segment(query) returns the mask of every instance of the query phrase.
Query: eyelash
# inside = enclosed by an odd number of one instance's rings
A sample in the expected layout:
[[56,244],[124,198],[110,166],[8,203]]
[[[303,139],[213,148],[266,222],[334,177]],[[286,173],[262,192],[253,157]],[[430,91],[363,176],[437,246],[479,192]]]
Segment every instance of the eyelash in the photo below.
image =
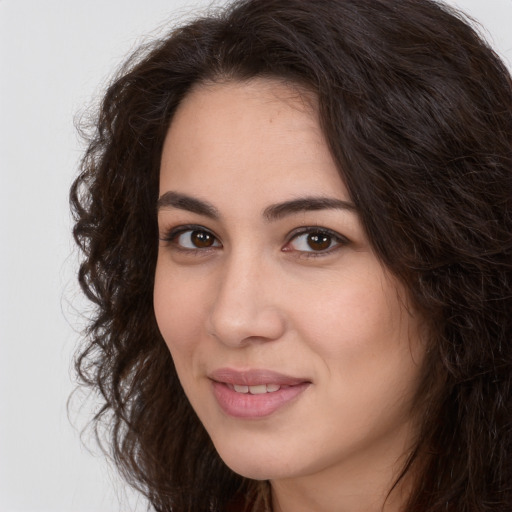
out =
[[[171,229],[159,240],[166,242],[172,245],[174,249],[189,254],[204,254],[212,250],[216,250],[217,248],[222,246],[218,237],[210,230],[198,225],[182,225]],[[218,245],[214,245],[206,247],[185,247],[176,242],[181,235],[188,233],[191,235],[195,232],[206,234],[213,237],[214,243],[218,242]]]
[[305,235],[310,236],[316,235],[322,237],[327,237],[329,240],[329,245],[327,248],[317,251],[313,250],[309,251],[302,250],[297,250],[301,257],[306,258],[326,256],[347,245],[349,241],[347,238],[332,230],[325,228],[313,226],[308,226],[297,229],[290,234],[288,241],[285,245],[282,250],[286,252],[292,252],[287,247],[294,241]]
[[[220,239],[210,230],[198,225],[181,225],[168,231],[160,240],[172,244],[174,249],[189,254],[204,254],[223,246]],[[294,250],[303,258],[319,257],[327,255],[348,244],[349,240],[345,237],[329,229],[313,226],[306,227],[302,227],[292,232],[282,250],[284,252],[293,252],[294,249],[287,248],[294,242],[304,235],[311,236],[315,235],[327,238],[329,243],[329,247],[317,251],[313,250],[309,251],[305,250]],[[212,245],[201,247],[185,247],[177,242],[177,238],[189,232],[191,237],[194,232],[201,233],[213,237]]]

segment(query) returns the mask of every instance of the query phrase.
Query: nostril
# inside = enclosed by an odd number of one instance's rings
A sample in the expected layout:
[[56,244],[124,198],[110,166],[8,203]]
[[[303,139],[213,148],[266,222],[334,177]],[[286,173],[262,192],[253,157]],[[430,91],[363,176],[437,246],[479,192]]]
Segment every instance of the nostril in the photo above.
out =
[[219,272],[217,293],[212,303],[207,324],[208,333],[224,344],[235,346],[245,345],[249,343],[259,343],[277,339],[282,336],[285,328],[284,317],[278,303],[273,279],[268,270],[261,272],[261,266],[265,264],[259,257],[255,256],[254,251],[241,250],[226,257],[223,272]]
[[257,343],[262,343],[278,339],[284,334],[286,324],[282,315],[277,309],[263,309],[243,312],[236,309],[228,312],[217,309],[212,314],[208,323],[208,333],[213,337],[222,343],[234,346],[240,346]]

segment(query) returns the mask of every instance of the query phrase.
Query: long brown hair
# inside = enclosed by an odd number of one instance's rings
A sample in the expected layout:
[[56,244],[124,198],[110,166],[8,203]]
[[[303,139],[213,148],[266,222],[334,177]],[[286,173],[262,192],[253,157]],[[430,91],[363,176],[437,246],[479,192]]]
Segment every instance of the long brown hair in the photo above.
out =
[[429,0],[243,0],[171,32],[167,37],[133,54],[106,91],[79,175],[71,189],[71,204],[76,222],[73,234],[84,255],[78,281],[96,308],[75,364],[82,383],[100,392],[104,403],[94,419],[101,436],[107,436],[111,453],[122,474],[148,497],[156,511],[220,511],[258,492],[259,484],[236,475],[224,465],[183,393],[169,353],[157,327],[153,311],[152,296],[158,237],[156,215],[160,155],[164,138],[177,106],[193,85],[204,81],[245,80],[257,76],[276,77],[305,87],[317,95],[323,132],[378,258],[406,285],[413,303],[428,321],[429,349],[417,402],[422,418],[418,441],[403,472],[413,467],[418,477],[407,507],[408,512],[512,511],[512,84],[505,66],[460,14]]

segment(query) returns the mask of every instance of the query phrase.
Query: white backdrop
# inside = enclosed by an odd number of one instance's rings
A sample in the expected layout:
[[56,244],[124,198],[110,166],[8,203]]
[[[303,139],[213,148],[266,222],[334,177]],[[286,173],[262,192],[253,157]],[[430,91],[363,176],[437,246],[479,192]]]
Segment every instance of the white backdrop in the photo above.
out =
[[[166,27],[177,11],[180,16],[211,2],[203,0],[0,0],[0,404],[0,512],[133,512],[145,509],[144,502],[128,492],[101,457],[90,453],[81,446],[78,432],[69,423],[65,403],[73,387],[70,361],[78,336],[76,332],[78,316],[71,305],[80,308],[81,303],[75,282],[76,256],[71,239],[67,197],[69,186],[75,174],[81,149],[72,121],[101,91],[101,86],[127,53],[159,27]],[[459,0],[450,2],[460,7],[484,24],[492,43],[512,69],[512,0]]]

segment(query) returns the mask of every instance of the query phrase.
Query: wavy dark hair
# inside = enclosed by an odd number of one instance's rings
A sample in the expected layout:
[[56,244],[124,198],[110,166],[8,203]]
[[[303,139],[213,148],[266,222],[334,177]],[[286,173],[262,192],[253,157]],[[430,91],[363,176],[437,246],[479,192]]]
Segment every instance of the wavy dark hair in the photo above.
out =
[[412,303],[428,322],[428,349],[417,404],[421,419],[417,442],[401,475],[414,470],[415,483],[406,508],[408,512],[512,511],[512,81],[505,66],[462,14],[436,1],[423,0],[241,0],[172,31],[168,36],[137,51],[118,73],[106,92],[70,197],[75,220],[74,237],[83,254],[78,278],[82,289],[96,307],[75,362],[80,382],[102,394],[103,403],[94,420],[124,478],[144,493],[157,512],[194,512],[257,509],[254,498],[262,493],[258,483],[238,476],[224,465],[182,391],[168,350],[156,325],[152,300],[158,241],[156,207],[162,144],[176,108],[195,83],[268,77],[303,86],[317,95],[321,127],[375,252],[386,267],[407,287]]

